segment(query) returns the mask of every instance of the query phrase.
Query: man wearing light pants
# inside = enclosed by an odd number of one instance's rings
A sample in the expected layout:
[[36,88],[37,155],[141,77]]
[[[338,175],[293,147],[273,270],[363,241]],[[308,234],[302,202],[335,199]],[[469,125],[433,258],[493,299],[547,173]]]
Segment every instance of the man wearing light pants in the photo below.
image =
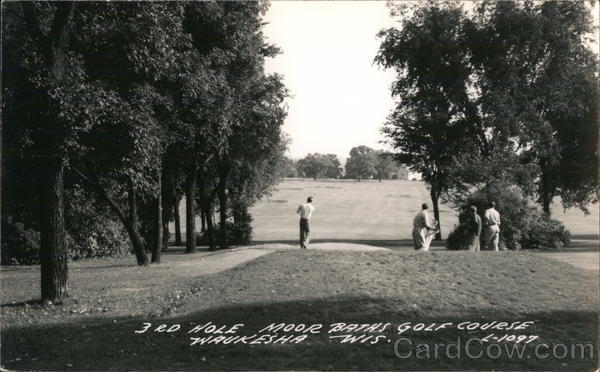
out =
[[310,240],[309,236],[310,230],[310,220],[315,209],[315,208],[312,204],[312,197],[308,197],[306,203],[299,206],[296,212],[300,214],[300,224],[299,222],[300,230],[300,237],[299,241],[301,249],[307,249]]
[[422,210],[417,214],[413,220],[413,229],[412,233],[414,244],[415,250],[422,251],[428,251],[430,246],[431,241],[433,237],[437,231],[436,221],[431,219],[431,217],[428,212],[428,206],[425,202],[422,205]]
[[489,208],[485,211],[484,218],[483,222],[485,227],[485,239],[486,247],[488,250],[499,251],[500,216],[499,212],[495,208],[495,202],[489,202]]

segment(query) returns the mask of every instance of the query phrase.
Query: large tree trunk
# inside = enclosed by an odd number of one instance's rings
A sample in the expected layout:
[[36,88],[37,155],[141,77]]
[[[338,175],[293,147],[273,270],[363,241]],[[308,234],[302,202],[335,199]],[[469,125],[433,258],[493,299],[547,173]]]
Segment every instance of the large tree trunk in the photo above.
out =
[[555,191],[554,184],[552,181],[551,176],[545,166],[543,166],[539,188],[540,201],[542,202],[543,211],[547,216],[551,216],[551,211],[550,206],[551,206]]
[[162,206],[162,178],[161,171],[160,169],[157,171],[158,175],[158,188],[156,206],[156,219],[154,228],[155,232],[154,241],[152,245],[152,252],[151,263],[160,263],[161,259],[161,252],[163,248],[163,239]]
[[[42,166],[39,173],[44,175],[39,178],[40,206],[39,216],[40,224],[41,297],[43,301],[56,301],[68,297],[67,245],[66,241],[64,215],[64,159],[59,150],[63,138],[49,138],[49,146],[44,150],[49,150],[48,157],[40,162]],[[54,82],[60,82],[64,74],[64,62],[68,33],[68,26],[75,6],[75,2],[65,2],[57,3],[50,30],[47,35],[43,33],[32,2],[22,2],[24,19],[29,33],[42,56],[49,73]],[[48,107],[41,109],[50,111]]]
[[543,211],[547,216],[551,216],[551,211],[550,206],[552,202],[552,196],[547,193],[543,192],[545,193],[542,193],[542,203]]
[[171,182],[169,181],[167,173],[163,171],[161,179],[161,186],[162,191],[161,196],[161,221],[162,237],[161,248],[162,252],[167,251],[169,245],[170,235],[169,226],[170,218],[170,214],[169,214],[174,203],[174,199],[172,197],[174,193],[172,191],[174,188]]
[[227,206],[226,183],[226,174],[224,171],[221,175],[221,179],[218,186],[219,210],[219,215],[220,219],[219,226],[220,226],[219,233],[219,241],[221,249],[227,249],[227,228],[226,224],[227,220]]
[[207,200],[203,202],[203,209],[205,212],[207,229],[207,233],[209,246],[209,250],[216,250],[215,233],[214,229],[213,216],[213,209],[211,200]]
[[179,210],[181,198],[176,196],[175,195],[173,209],[174,207],[174,214],[175,236],[175,246],[179,246],[183,245],[181,231],[180,213]]
[[435,219],[438,223],[438,231],[435,236],[435,240],[437,241],[442,240],[441,223],[440,219],[439,204],[439,194],[436,193],[432,191],[430,194],[433,206],[434,216]]
[[195,219],[195,199],[197,180],[197,170],[195,167],[188,172],[186,183],[186,253],[194,253],[196,250],[196,242]]
[[133,247],[137,262],[139,266],[144,266],[148,265],[148,260],[145,251],[145,247],[142,239],[138,229],[131,223],[126,223],[126,230],[127,232]]
[[201,231],[202,233],[206,232],[206,214],[204,210],[201,210],[201,216],[200,214],[201,220]]
[[146,255],[144,243],[139,232],[139,224],[137,210],[137,197],[134,183],[130,176],[127,180],[128,188],[128,196],[129,218],[125,221],[126,229],[130,238],[136,257],[138,265],[142,266],[148,265],[148,259]]
[[162,234],[162,251],[165,252],[168,250],[169,244],[170,231],[169,228],[169,222],[165,217],[164,213],[164,209],[163,208],[162,229],[163,233]]
[[67,249],[64,216],[64,164],[62,158],[50,158],[42,162],[41,172],[43,184],[40,185],[40,253],[41,275],[41,293],[42,301],[57,301],[68,297],[68,280]]

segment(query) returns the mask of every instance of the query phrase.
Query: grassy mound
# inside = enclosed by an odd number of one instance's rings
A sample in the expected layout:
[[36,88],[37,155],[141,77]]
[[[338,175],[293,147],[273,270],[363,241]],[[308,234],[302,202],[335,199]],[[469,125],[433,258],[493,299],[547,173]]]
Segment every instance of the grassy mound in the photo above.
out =
[[[2,332],[3,367],[13,369],[75,370],[142,369],[165,370],[280,370],[284,369],[361,370],[421,370],[514,369],[591,370],[598,360],[590,358],[519,358],[502,355],[497,358],[454,358],[443,356],[399,358],[394,352],[394,344],[400,336],[394,330],[402,323],[484,322],[495,321],[513,322],[532,321],[533,325],[520,333],[539,336],[543,343],[576,343],[593,342],[596,351],[598,298],[596,276],[592,273],[579,271],[572,266],[529,253],[457,252],[334,252],[309,250],[277,252],[259,257],[236,268],[212,275],[178,279],[186,295],[180,301],[174,314],[154,318],[142,314],[132,317],[80,316],[67,323],[39,323],[33,328],[17,321]],[[209,322],[220,325],[244,323],[243,334],[252,334],[274,322],[323,324],[325,330],[298,343],[247,345],[242,344],[190,345],[189,328]],[[328,325],[339,322],[352,323],[391,323],[381,343],[343,343],[329,338]],[[448,343],[489,334],[480,330],[443,329],[437,332],[408,331],[402,334],[416,343]],[[179,324],[185,331],[170,333],[149,332],[136,334],[144,322],[151,322],[154,326]],[[155,295],[165,295],[157,285]],[[159,282],[168,278],[153,277]],[[124,307],[129,298],[123,297]]]
[[202,296],[185,304],[183,311],[196,311],[217,306],[283,301],[330,299],[334,297],[353,297],[387,299],[394,309],[411,309],[416,316],[446,315],[469,312],[492,311],[502,314],[515,314],[544,311],[596,310],[598,301],[596,290],[597,281],[592,274],[585,276],[570,265],[519,252],[496,253],[492,252],[395,252],[289,251],[261,257],[244,265],[199,281],[195,289],[202,292]]

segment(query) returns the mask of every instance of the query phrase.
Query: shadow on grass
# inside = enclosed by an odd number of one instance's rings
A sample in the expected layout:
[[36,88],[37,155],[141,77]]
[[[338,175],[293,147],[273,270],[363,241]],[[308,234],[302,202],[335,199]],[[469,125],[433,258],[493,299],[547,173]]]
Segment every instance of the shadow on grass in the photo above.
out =
[[[329,243],[339,243],[356,244],[367,245],[395,250],[414,250],[414,243],[412,239],[387,240],[375,239],[311,239],[310,244]],[[298,240],[265,240],[261,241],[255,241],[249,246],[256,246],[266,244],[281,244],[298,245]],[[433,241],[431,244],[431,248],[438,249],[445,249],[445,240],[440,241]]]
[[186,247],[184,246],[176,246],[172,245],[174,246],[169,246],[169,248],[168,249],[161,252],[161,255],[191,255],[199,253],[207,253],[214,252],[218,251],[218,249],[214,250],[211,251],[208,246],[197,246],[195,252],[189,253],[186,252]]
[[[312,239],[310,244],[327,243],[342,243],[367,245],[401,251],[410,250],[414,250],[414,243],[412,239],[400,239],[396,240],[376,239],[326,239]],[[565,247],[561,249],[536,249],[535,252],[551,252],[556,253],[565,252],[596,252],[600,250],[598,236],[581,234],[571,236],[571,240],[575,241],[571,247]],[[252,242],[249,246],[258,246],[266,244],[286,244],[295,246],[298,245],[298,240],[258,240]],[[437,241],[433,240],[431,244],[430,250],[446,250],[446,240]],[[522,251],[528,251],[526,248]]]
[[597,252],[600,250],[599,235],[589,234],[577,234],[571,236],[571,247],[566,247],[558,251],[571,252]]
[[571,239],[574,240],[588,240],[595,241],[597,242],[600,237],[600,235],[596,234],[573,234],[575,235],[571,235]]
[[39,299],[32,299],[30,300],[12,303],[6,303],[1,305],[2,308],[17,308],[27,306],[40,306],[43,302]]
[[[23,370],[250,370],[437,370],[496,370],[499,368],[517,370],[592,370],[597,363],[597,313],[581,311],[553,311],[521,315],[507,314],[497,309],[482,309],[444,316],[430,317],[412,309],[402,309],[396,299],[354,297],[341,297],[327,300],[298,301],[230,306],[158,319],[149,319],[139,316],[128,318],[87,318],[66,324],[31,327],[9,328],[2,333],[2,367]],[[309,335],[302,343],[265,344],[191,345],[190,337],[206,337],[203,333],[187,334],[193,327],[209,322],[219,326],[244,323],[237,335],[250,336],[272,323],[324,324],[320,334]],[[484,356],[475,359],[466,355],[465,344],[471,338],[479,339],[490,333],[538,335],[544,344],[563,343],[569,348],[571,344],[593,342],[594,351],[590,355],[540,358],[533,354],[534,342],[527,346],[525,357],[509,356],[506,352],[497,357]],[[449,328],[435,332],[411,331],[398,335],[394,330],[404,322],[440,323],[451,322],[455,325],[465,321],[485,323],[493,320],[504,321],[535,321],[534,325],[523,331],[468,331]],[[340,343],[339,339],[330,339],[328,332],[330,324],[338,322],[353,323],[393,323],[383,333],[375,334],[385,336],[376,344]],[[450,344],[459,342],[462,346],[460,359],[442,353],[436,357],[416,353],[417,345]],[[181,329],[175,333],[156,332],[134,333],[143,328],[143,322],[151,322],[154,329],[161,324],[180,325]],[[404,340],[401,351],[404,356],[411,352],[410,357],[400,358],[394,353],[394,344],[401,337],[407,337],[413,345]],[[490,346],[472,341],[469,354],[476,355]]]

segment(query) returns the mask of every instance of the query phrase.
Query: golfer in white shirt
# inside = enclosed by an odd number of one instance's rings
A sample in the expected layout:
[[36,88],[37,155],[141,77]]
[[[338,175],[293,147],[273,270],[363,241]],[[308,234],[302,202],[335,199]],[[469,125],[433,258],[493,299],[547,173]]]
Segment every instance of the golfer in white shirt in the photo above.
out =
[[493,201],[489,203],[489,208],[485,211],[484,216],[483,223],[485,227],[485,241],[487,249],[495,251],[499,251],[500,224],[500,216],[499,212],[495,208],[495,204]]
[[300,241],[299,241],[301,249],[307,249],[310,240],[309,236],[310,230],[310,224],[309,222],[313,212],[314,212],[315,208],[312,204],[312,197],[308,197],[306,203],[299,205],[297,211],[300,215],[300,224],[299,222],[300,230]]

